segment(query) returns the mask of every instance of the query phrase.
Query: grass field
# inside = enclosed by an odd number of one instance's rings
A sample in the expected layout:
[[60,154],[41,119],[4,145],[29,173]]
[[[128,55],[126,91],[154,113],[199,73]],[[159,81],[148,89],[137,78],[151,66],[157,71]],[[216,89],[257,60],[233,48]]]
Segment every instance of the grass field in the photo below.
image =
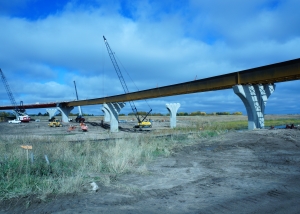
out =
[[[25,135],[14,139],[5,138],[0,136],[0,200],[22,196],[35,195],[42,199],[46,198],[50,194],[61,194],[85,191],[89,188],[89,183],[95,181],[99,182],[105,185],[111,185],[121,174],[134,172],[148,174],[145,164],[159,156],[169,156],[175,148],[181,147],[199,142],[206,138],[214,137],[228,130],[234,130],[247,128],[247,120],[230,120],[226,121],[214,120],[209,120],[209,117],[199,117],[198,120],[194,118],[185,125],[174,129],[159,130],[155,132],[134,136],[125,136],[121,139],[92,140],[88,139],[79,142],[74,141],[70,142],[66,140],[64,135],[49,137],[37,138]],[[274,125],[295,124],[300,124],[300,119],[286,118],[274,118],[265,121],[266,126]],[[32,145],[32,150],[27,150],[20,147],[22,145]]]
[[[51,138],[37,139],[30,137],[23,137],[22,140],[18,139],[14,141],[0,138],[1,145],[0,149],[1,159],[0,184],[0,199],[4,199],[34,194],[43,197],[49,194],[57,194],[77,192],[83,191],[84,187],[90,182],[95,181],[108,185],[120,174],[133,172],[146,173],[144,164],[158,156],[168,156],[173,148],[182,144],[187,144],[187,135],[177,135],[175,132],[173,136],[158,137],[147,135],[141,137],[102,141],[66,142],[63,136]],[[33,150],[28,150],[28,155],[26,149],[22,149],[19,145],[32,145]],[[47,164],[46,156],[49,162]]]

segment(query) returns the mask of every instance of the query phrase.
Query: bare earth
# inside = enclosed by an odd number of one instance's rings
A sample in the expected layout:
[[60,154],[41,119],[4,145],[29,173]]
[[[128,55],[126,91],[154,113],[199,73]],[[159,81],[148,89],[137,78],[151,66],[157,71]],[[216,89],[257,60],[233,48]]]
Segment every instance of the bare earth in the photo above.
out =
[[[75,195],[68,195],[56,197],[46,202],[39,200],[33,201],[27,209],[24,204],[25,198],[18,201],[10,201],[0,202],[0,213],[115,213],[300,213],[300,129],[289,130],[281,129],[269,130],[261,130],[234,132],[229,132],[214,138],[201,140],[194,145],[178,149],[168,158],[159,158],[147,165],[149,173],[144,175],[138,174],[127,174],[119,177],[112,188],[99,185],[99,191],[83,193]],[[102,130],[102,135],[106,134],[107,130]],[[1,134],[4,128],[0,126]],[[61,130],[66,131],[65,127]]]

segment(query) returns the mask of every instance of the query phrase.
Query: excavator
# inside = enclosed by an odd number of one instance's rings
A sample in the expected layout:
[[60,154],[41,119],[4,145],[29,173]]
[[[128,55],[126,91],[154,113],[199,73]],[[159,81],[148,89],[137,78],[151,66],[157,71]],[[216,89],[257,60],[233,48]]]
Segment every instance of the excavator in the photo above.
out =
[[[111,49],[109,44],[108,44],[107,40],[104,35],[103,38],[109,55],[115,70],[117,74],[122,86],[125,93],[125,94],[129,93],[128,87],[127,86],[120,69],[114,55],[114,53]],[[135,116],[137,118],[138,124],[133,127],[136,128],[150,128],[152,127],[152,123],[146,119],[149,114],[151,113],[152,109],[143,117],[140,115],[139,114],[135,105],[133,101],[128,101]]]

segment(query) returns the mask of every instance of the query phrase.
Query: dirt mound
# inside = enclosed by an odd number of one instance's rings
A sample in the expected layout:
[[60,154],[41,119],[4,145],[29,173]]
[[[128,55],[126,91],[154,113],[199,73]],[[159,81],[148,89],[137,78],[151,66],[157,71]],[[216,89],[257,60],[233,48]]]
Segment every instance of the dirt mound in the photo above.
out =
[[230,132],[208,140],[204,139],[191,146],[176,149],[170,157],[157,159],[147,166],[147,173],[141,174],[129,174],[119,177],[112,188],[99,185],[99,191],[92,193],[83,193],[76,195],[69,195],[52,198],[49,202],[35,201],[29,204],[24,203],[28,199],[22,199],[18,202],[14,201],[6,201],[1,203],[0,213],[128,213],[300,213],[300,130],[283,130],[261,130],[237,132]]

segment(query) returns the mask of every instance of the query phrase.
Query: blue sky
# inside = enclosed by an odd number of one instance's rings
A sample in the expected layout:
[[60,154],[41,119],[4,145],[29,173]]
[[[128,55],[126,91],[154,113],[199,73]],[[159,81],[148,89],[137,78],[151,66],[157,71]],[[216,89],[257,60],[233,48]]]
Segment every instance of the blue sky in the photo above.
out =
[[[119,60],[119,64],[130,91],[140,90],[194,80],[223,74],[293,59],[300,57],[300,0],[254,0],[250,1],[230,0],[214,0],[210,1],[198,0],[139,0],[114,0],[110,1],[98,0],[54,0],[50,1],[40,0],[0,0],[0,66],[8,81],[17,102],[32,103],[72,100],[76,98],[73,82],[75,79],[80,99],[86,99],[114,95],[123,93],[122,87],[110,60],[102,37],[104,34]],[[147,100],[154,112],[168,113],[164,104],[178,101],[181,105],[179,112],[204,111],[208,113],[222,111],[240,111],[247,114],[242,102],[232,90],[227,90],[161,98]],[[265,114],[289,114],[300,113],[299,101],[300,81],[277,83],[276,89],[269,99],[266,108]],[[10,105],[9,100],[2,82],[0,88],[0,105]],[[82,108],[85,113],[101,114],[101,104]],[[136,101],[138,111],[148,111],[150,107],[143,101]],[[28,113],[45,113],[45,109],[28,110]],[[121,113],[131,112],[128,105]]]

